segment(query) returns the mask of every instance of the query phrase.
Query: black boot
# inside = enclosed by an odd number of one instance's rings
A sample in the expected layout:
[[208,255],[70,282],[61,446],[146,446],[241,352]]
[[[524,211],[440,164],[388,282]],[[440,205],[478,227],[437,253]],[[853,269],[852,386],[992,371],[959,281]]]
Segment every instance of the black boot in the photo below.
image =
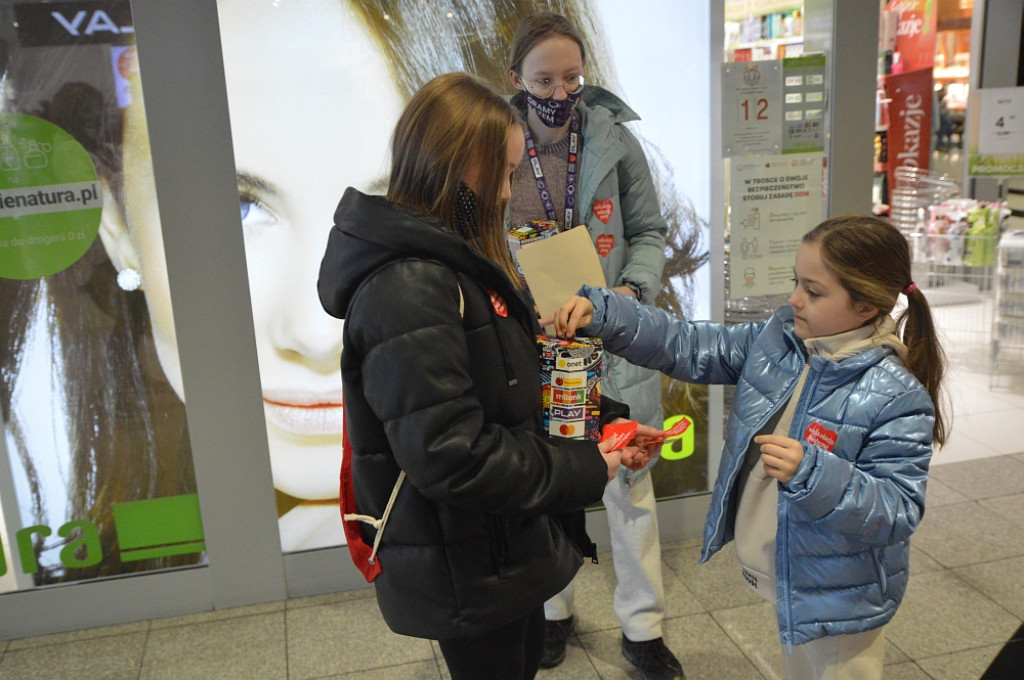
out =
[[685,676],[680,662],[665,644],[663,638],[657,638],[649,641],[633,642],[623,635],[621,645],[622,654],[628,661],[641,670],[644,680],[685,680]]
[[540,664],[540,668],[552,668],[562,663],[565,657],[567,640],[573,632],[575,621],[573,615],[567,619],[552,621],[546,621],[544,652]]

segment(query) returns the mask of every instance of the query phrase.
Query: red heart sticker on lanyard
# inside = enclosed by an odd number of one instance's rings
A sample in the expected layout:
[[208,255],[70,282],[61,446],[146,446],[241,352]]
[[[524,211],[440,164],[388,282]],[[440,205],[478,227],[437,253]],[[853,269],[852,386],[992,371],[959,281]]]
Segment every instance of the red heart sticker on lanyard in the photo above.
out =
[[604,199],[606,200],[595,201],[593,205],[593,210],[596,217],[603,223],[607,224],[613,214],[614,206],[611,199]]
[[599,236],[596,240],[596,245],[598,253],[603,257],[606,257],[610,253],[614,246],[615,238],[613,235],[606,234]]
[[807,428],[804,434],[805,441],[812,445],[816,445],[828,451],[832,452],[837,440],[837,432],[827,429],[818,422],[812,422]]

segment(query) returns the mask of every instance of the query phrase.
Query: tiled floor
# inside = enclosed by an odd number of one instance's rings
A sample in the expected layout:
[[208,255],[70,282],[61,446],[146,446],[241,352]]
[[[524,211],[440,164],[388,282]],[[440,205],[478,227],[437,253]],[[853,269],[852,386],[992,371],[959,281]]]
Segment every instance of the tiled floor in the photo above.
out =
[[[1024,620],[1024,446],[1018,425],[1024,421],[1024,393],[989,391],[989,375],[955,370],[951,380],[956,417],[950,445],[936,455],[929,485],[928,512],[914,538],[911,579],[905,603],[887,630],[886,678],[893,680],[978,680]],[[422,680],[448,677],[435,643],[392,635],[382,621],[370,589],[285,602],[0,643],[0,680],[26,680],[64,678],[147,680],[184,679],[305,680],[309,679]],[[664,637],[683,662],[689,680],[780,679],[781,656],[770,606],[744,588],[730,549],[698,567],[698,541],[663,543],[664,578],[668,601]],[[598,564],[583,567],[577,592],[578,630],[570,640],[566,661],[557,669],[540,672],[540,680],[622,680],[639,677],[618,651],[619,630],[611,606],[614,578],[610,553]]]
[[[1024,374],[991,377],[985,369],[983,344],[971,349],[971,320],[977,309],[937,308],[937,321],[951,333],[967,331],[966,342],[951,345],[954,365],[949,382],[954,414],[953,435],[934,459],[928,488],[927,513],[913,540],[912,577],[904,604],[887,630],[887,680],[979,680],[1010,638],[1024,629],[1024,442]],[[0,680],[79,678],[90,680],[286,680],[422,680],[448,678],[436,643],[392,635],[381,619],[371,589],[0,643]],[[664,579],[667,597],[666,640],[682,661],[689,680],[769,680],[781,678],[781,653],[771,607],[744,587],[731,548],[698,567],[698,541],[663,543]],[[611,554],[604,554],[599,565],[586,565],[581,572],[576,595],[578,625],[562,666],[539,674],[540,680],[622,680],[641,677],[618,652],[619,629],[611,607],[614,578]],[[1006,673],[985,675],[984,680],[1022,680],[1024,660]]]

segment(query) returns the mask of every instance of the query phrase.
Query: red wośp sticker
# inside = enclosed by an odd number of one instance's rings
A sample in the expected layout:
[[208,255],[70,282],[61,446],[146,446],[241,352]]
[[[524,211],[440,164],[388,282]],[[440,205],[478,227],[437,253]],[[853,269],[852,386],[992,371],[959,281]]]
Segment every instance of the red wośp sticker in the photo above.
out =
[[805,431],[804,436],[806,442],[832,452],[835,446],[838,436],[836,432],[826,428],[820,423],[816,422],[812,422]]

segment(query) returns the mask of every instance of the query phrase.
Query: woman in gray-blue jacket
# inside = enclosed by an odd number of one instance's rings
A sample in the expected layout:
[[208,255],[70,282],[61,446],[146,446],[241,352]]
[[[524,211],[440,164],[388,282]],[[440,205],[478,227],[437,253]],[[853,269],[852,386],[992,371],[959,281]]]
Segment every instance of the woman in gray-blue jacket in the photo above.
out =
[[[923,517],[927,472],[934,443],[943,444],[949,428],[937,404],[945,364],[925,297],[912,281],[907,240],[890,224],[871,216],[846,216],[827,220],[805,235],[795,258],[793,295],[765,322],[733,325],[683,321],[608,290],[586,287],[557,312],[557,332],[599,336],[609,351],[683,381],[736,385],[726,430],[724,450],[705,527],[702,562],[733,539],[746,583],[775,604],[788,678],[881,678],[884,653],[883,626],[892,618],[905,592],[908,578],[909,538]],[[890,316],[902,292],[907,307],[895,320]]]
[[[652,305],[661,289],[667,228],[648,161],[639,141],[624,124],[639,118],[623,101],[608,91],[584,81],[586,56],[583,37],[565,16],[542,11],[526,18],[517,28],[512,44],[509,77],[517,91],[511,100],[525,120],[526,153],[514,173],[509,213],[512,227],[540,220],[557,221],[560,230],[586,227],[599,257],[606,282],[618,291]],[[663,641],[662,626],[665,605],[654,489],[648,470],[624,472],[606,488],[602,501],[606,509],[617,583],[613,606],[622,628],[621,650],[626,658],[650,677],[682,679],[682,667]],[[661,380],[657,374],[606,354],[602,375],[602,393],[630,406],[632,417],[643,424],[662,427]],[[573,584],[546,603],[547,637],[542,667],[555,667],[564,659],[566,642],[575,624]]]

